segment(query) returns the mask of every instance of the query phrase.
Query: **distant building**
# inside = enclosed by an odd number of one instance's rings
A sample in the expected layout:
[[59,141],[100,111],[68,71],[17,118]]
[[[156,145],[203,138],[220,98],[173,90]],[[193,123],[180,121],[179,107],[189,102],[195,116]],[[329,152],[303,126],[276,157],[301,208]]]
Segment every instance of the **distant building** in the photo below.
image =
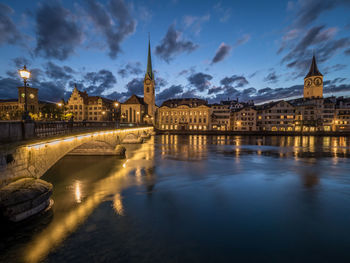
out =
[[260,131],[294,131],[294,106],[290,103],[286,101],[281,100],[281,101],[272,102],[262,105],[256,106],[257,114],[257,126]]
[[211,113],[211,125],[210,129],[213,130],[224,131],[228,131],[230,126],[230,124],[231,104],[227,103],[222,103],[218,104],[212,104],[210,105]]
[[247,106],[242,108],[233,110],[230,117],[230,130],[233,131],[257,131],[257,112],[254,108],[250,106]]
[[133,95],[128,99],[121,105],[121,121],[124,123],[142,124],[143,123],[151,124],[155,125],[156,114],[155,95],[155,81],[154,74],[152,69],[151,52],[150,43],[149,41],[148,49],[147,70],[144,79],[144,98]]
[[211,110],[207,103],[207,101],[195,98],[184,98],[180,99],[171,99],[164,102],[158,109],[157,121],[158,125],[158,129],[163,130],[197,130],[201,131],[210,129],[211,114]]
[[341,97],[337,99],[336,104],[334,120],[334,131],[350,131],[350,98],[345,98]]
[[75,87],[67,103],[66,108],[66,112],[72,114],[73,119],[76,121],[115,121],[118,119],[119,111],[119,102],[108,99],[98,96],[90,96],[85,92],[79,91],[76,86]]
[[[48,111],[49,108],[56,108],[55,103],[48,102],[44,101],[38,101],[38,88],[27,87],[27,108],[30,115],[33,119],[55,119],[59,118],[58,113],[54,111]],[[0,100],[0,120],[21,120],[24,111],[25,97],[25,91],[24,87],[18,87],[18,98],[14,99]]]
[[135,95],[132,95],[131,97],[122,104],[121,111],[121,118],[122,122],[127,123],[134,123],[139,124],[144,123],[145,112],[147,112],[147,105],[144,101],[144,99]]

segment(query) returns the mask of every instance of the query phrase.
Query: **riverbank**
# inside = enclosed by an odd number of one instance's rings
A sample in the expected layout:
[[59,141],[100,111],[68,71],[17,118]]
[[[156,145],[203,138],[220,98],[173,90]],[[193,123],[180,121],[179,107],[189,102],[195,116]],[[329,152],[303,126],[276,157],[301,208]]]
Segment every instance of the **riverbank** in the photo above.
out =
[[326,132],[322,131],[312,132],[290,132],[284,131],[286,132],[272,131],[201,131],[197,130],[193,131],[187,130],[161,130],[155,129],[156,134],[160,134],[160,135],[164,134],[179,135],[216,135],[239,136],[333,136],[335,137],[350,136],[350,131],[338,132]]

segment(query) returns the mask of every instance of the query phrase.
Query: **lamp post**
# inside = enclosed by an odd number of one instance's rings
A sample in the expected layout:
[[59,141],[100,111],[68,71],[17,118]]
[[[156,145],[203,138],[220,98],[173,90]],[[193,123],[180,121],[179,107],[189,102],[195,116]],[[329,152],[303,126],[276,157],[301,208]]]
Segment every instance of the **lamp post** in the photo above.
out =
[[24,85],[24,100],[25,98],[24,105],[24,113],[22,117],[22,119],[26,121],[30,121],[31,119],[28,113],[27,100],[27,81],[30,77],[31,74],[30,71],[29,72],[24,64],[24,68],[20,70],[19,69],[19,74],[22,79],[23,77]]

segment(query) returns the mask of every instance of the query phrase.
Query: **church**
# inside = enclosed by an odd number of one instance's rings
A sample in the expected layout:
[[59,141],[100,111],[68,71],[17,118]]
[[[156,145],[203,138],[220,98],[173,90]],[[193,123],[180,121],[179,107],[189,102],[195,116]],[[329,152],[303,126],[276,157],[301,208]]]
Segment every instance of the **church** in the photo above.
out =
[[155,96],[155,81],[154,74],[152,68],[151,53],[150,40],[149,42],[148,49],[147,70],[145,75],[143,84],[144,86],[144,96],[143,98],[136,95],[133,95],[123,103],[121,105],[121,123],[140,124],[155,124],[156,113]]

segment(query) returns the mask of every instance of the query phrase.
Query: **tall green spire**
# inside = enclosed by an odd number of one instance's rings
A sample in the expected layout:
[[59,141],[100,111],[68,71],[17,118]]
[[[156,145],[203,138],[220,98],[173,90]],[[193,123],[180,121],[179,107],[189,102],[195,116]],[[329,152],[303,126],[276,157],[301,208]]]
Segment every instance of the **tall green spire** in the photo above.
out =
[[147,69],[146,75],[147,74],[153,81],[153,76],[154,78],[152,68],[151,54],[150,41],[150,37],[149,39],[148,54]]

